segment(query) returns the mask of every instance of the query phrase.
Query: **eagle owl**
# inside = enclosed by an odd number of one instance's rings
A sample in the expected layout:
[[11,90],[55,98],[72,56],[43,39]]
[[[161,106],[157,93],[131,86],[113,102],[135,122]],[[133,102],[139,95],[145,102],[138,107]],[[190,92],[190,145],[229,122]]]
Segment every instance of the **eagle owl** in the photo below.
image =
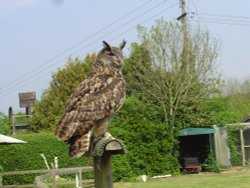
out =
[[69,154],[73,157],[80,157],[87,151],[88,151],[93,141],[102,137],[105,136],[109,120],[113,117],[115,113],[119,110],[122,105],[126,95],[125,92],[125,82],[122,73],[122,68],[124,63],[122,50],[127,42],[123,40],[119,47],[113,47],[103,40],[103,49],[98,54],[96,60],[93,64],[92,70],[90,74],[79,86],[69,99],[63,115],[56,128],[56,136],[70,145]]

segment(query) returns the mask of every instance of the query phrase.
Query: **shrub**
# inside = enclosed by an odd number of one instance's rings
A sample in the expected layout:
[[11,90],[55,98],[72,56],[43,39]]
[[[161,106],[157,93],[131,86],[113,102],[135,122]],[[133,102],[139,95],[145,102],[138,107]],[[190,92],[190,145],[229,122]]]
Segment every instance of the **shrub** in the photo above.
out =
[[237,134],[236,130],[240,128],[240,126],[228,126],[228,144],[230,149],[230,153],[231,165],[233,166],[237,166],[242,165],[242,154],[239,147],[238,147],[240,144],[239,136]]
[[[0,160],[0,164],[5,172],[8,171],[29,170],[40,169],[46,169],[45,163],[40,155],[42,153],[44,153],[49,163],[53,161],[55,156],[57,156],[59,161],[59,167],[62,168],[71,167],[88,166],[92,164],[91,160],[89,158],[85,158],[73,159],[68,156],[68,148],[66,144],[57,140],[55,136],[51,133],[34,133],[32,134],[25,134],[17,136],[18,139],[24,140],[28,142],[27,144],[9,145],[4,145],[0,147],[0,154],[1,152]],[[24,176],[8,176],[4,177],[4,184],[22,184],[20,183],[26,184],[33,183],[35,175],[26,175]]]
[[122,179],[145,174],[150,176],[169,173],[174,174],[179,172],[179,165],[177,159],[177,153],[175,137],[173,131],[168,130],[166,125],[156,120],[157,116],[157,107],[145,104],[134,97],[129,97],[126,101],[119,113],[113,121],[110,130],[113,136],[123,140],[128,150],[128,154],[124,156],[119,156],[118,160],[114,159],[114,169],[116,180]]
[[1,112],[0,113],[0,134],[3,134],[7,135],[11,133],[10,126],[9,127],[10,122],[8,117],[6,116]]
[[215,158],[214,153],[213,154],[212,150],[210,150],[206,159],[203,165],[202,166],[203,170],[210,172],[219,172],[221,171],[220,166],[217,162]]

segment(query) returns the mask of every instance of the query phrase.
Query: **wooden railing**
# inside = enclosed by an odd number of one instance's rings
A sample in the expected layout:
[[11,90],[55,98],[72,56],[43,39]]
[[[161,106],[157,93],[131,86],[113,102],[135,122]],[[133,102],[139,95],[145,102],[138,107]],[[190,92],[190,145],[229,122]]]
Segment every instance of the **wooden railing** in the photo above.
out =
[[[55,188],[58,186],[71,185],[75,184],[76,181],[71,181],[57,182],[57,176],[62,175],[77,174],[78,178],[77,182],[78,182],[76,186],[79,188],[89,188],[94,186],[94,180],[83,180],[82,177],[82,173],[93,172],[93,167],[78,167],[76,168],[65,168],[57,169],[39,170],[19,171],[12,172],[8,172],[0,173],[0,188],[26,188],[30,187],[43,188],[48,188],[49,186]],[[20,185],[3,185],[2,181],[4,176],[24,175],[27,174],[43,174],[41,175],[36,177],[35,180],[34,184]],[[45,183],[43,182],[50,178],[52,178],[52,183]]]

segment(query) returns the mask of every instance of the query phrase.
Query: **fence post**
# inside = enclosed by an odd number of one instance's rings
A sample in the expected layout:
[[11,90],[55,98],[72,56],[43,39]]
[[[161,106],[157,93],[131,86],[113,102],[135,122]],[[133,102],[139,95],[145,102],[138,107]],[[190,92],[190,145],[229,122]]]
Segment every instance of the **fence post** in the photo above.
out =
[[113,183],[112,166],[112,159],[111,161],[112,156],[110,155],[106,155],[104,156],[98,156],[94,157],[94,166],[95,184],[95,188],[113,188]]
[[113,184],[112,165],[112,155],[121,154],[125,154],[126,152],[125,146],[121,140],[113,138],[102,138],[97,142],[92,151],[91,150],[89,156],[92,156],[94,164],[95,188],[113,188]]
[[3,181],[2,175],[0,173],[0,187],[4,186],[3,185],[2,181]]
[[79,172],[79,176],[80,188],[82,188],[82,170],[80,168]]
[[56,188],[57,184],[57,183],[56,180],[57,182],[56,177],[57,176],[56,173],[54,168],[52,173],[53,177],[53,188]]
[[16,117],[14,116],[12,116],[13,120],[12,118],[12,134],[15,135],[16,133]]

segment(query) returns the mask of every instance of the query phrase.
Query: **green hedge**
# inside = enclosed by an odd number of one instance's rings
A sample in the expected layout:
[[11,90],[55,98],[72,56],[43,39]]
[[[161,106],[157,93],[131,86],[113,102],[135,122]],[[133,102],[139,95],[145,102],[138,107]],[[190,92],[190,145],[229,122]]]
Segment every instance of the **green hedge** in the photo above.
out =
[[[113,156],[113,173],[114,181],[123,180],[145,174],[150,176],[162,174],[175,174],[179,172],[179,167],[177,154],[178,152],[175,134],[173,130],[159,121],[160,117],[159,116],[157,107],[145,104],[136,98],[134,97],[129,97],[120,111],[110,124],[109,130],[112,134],[115,137],[123,140],[127,148],[128,152],[126,155],[121,155]],[[40,169],[45,169],[46,167],[40,154],[44,153],[50,164],[55,156],[59,157],[59,167],[75,167],[92,165],[92,158],[85,158],[73,159],[68,156],[68,147],[65,143],[58,141],[52,133],[42,132],[44,133],[29,133],[17,136],[17,138],[27,141],[27,144],[15,145],[6,145],[0,147],[0,164],[5,171],[29,170]],[[27,175],[24,177],[18,177],[4,178],[4,183],[8,184],[33,183],[34,176]]]
[[[46,167],[43,159],[40,155],[41,153],[45,154],[49,164],[54,161],[54,157],[58,157],[59,165],[60,168],[73,167],[87,166],[92,165],[92,161],[88,158],[71,159],[68,155],[68,148],[66,144],[57,140],[55,136],[51,133],[32,133],[34,134],[28,133],[30,134],[25,134],[16,136],[16,138],[29,142],[27,144],[9,145],[1,145],[0,150],[1,155],[0,156],[0,164],[5,172],[10,171],[29,170],[42,169],[46,169]],[[27,175],[23,176],[4,176],[4,184],[19,184],[23,183],[26,184],[33,183],[35,175]]]
[[0,113],[0,134],[4,134],[7,135],[11,133],[10,126],[9,127],[10,123],[8,116],[4,115],[1,111]]
[[113,136],[123,140],[128,150],[128,154],[123,156],[114,156],[114,172],[116,180],[124,179],[134,177],[145,174],[149,176],[164,174],[174,174],[179,173],[178,152],[176,138],[176,133],[175,131],[159,121],[160,115],[156,106],[148,105],[133,97],[128,97],[118,115],[113,120],[109,129]]

